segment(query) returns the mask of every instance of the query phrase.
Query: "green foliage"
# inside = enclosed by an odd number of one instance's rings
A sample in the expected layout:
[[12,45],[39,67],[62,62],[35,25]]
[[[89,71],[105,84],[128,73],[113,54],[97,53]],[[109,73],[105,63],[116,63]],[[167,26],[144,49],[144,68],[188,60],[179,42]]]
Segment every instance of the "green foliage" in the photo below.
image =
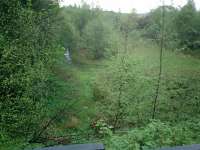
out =
[[51,73],[50,67],[52,66],[53,58],[52,48],[53,49],[57,47],[52,35],[53,31],[51,29],[54,25],[50,22],[56,15],[55,7],[47,8],[47,10],[42,12],[35,12],[30,6],[32,5],[22,6],[20,2],[16,0],[10,1],[0,1],[0,8],[1,14],[0,21],[0,32],[1,30],[0,41],[1,56],[0,63],[0,83],[1,87],[0,96],[0,116],[1,120],[0,127],[3,133],[11,137],[22,137],[30,138],[33,133],[38,129],[42,121],[42,119],[45,115],[47,100],[51,98],[54,94],[52,88],[53,82],[50,77]]
[[181,10],[178,14],[178,15],[175,21],[176,23],[176,28],[178,35],[179,40],[180,38],[180,44],[186,46],[188,48],[194,49],[195,48],[199,48],[197,43],[196,45],[195,43],[199,41],[199,37],[198,32],[199,27],[196,26],[199,26],[199,21],[197,19],[197,12],[193,0],[189,0],[188,2]]
[[[165,50],[163,63],[164,67],[156,114],[156,119],[160,120],[149,121],[152,115],[152,102],[154,98],[157,78],[159,51],[158,45],[160,41],[161,32],[162,6],[145,15],[139,15],[135,13],[127,14],[103,11],[98,8],[92,8],[87,4],[83,2],[80,7],[72,6],[59,8],[57,0],[11,0],[9,1],[0,1],[0,119],[0,149],[20,149],[32,145],[27,141],[36,137],[41,130],[41,143],[50,144],[61,144],[91,142],[97,139],[101,141],[104,139],[108,149],[140,150],[185,144],[198,143],[200,138],[199,107],[200,103],[199,80],[199,60],[181,53],[169,51],[177,48],[186,49],[199,49],[200,12],[196,10],[194,3],[190,0],[183,8],[179,9],[169,6],[164,6],[165,12]],[[63,56],[65,49],[69,49],[74,63],[68,65]],[[56,115],[56,118],[44,129],[45,125]],[[95,126],[91,127],[92,120],[97,120]],[[128,130],[126,135],[118,130]],[[61,108],[63,108],[61,113],[57,114]]]
[[89,50],[89,51],[94,59],[98,59],[104,57],[107,49],[109,48],[109,43],[108,41],[110,40],[109,35],[109,29],[105,25],[100,18],[98,18],[94,20],[89,22],[84,29],[82,37],[83,48]]
[[[160,109],[161,112],[168,112],[168,115],[161,114],[160,117],[161,115],[162,120],[168,120],[175,121],[186,120],[190,120],[193,116],[197,117],[199,113],[199,87],[199,79],[195,77],[190,77],[189,79],[184,77],[176,77],[172,78],[168,78],[164,81],[163,86],[164,88],[162,96],[166,98],[161,102]],[[168,105],[168,107],[165,106]]]
[[95,129],[96,135],[97,133],[99,137],[100,135],[101,139],[102,137],[111,136],[112,135],[112,131],[113,127],[108,125],[104,120],[101,119],[97,121],[94,127]]
[[66,49],[75,50],[77,47],[77,43],[78,43],[80,38],[79,33],[72,22],[72,19],[64,14],[64,12],[61,12],[65,10],[61,10],[59,18],[59,22],[62,23],[62,27],[61,25],[58,33],[61,45]]
[[[179,10],[171,6],[164,6],[164,17],[165,23],[164,27],[165,33],[165,45],[166,47],[171,49],[182,48],[186,48],[194,50],[195,49],[199,49],[199,22],[200,24],[199,17],[199,13],[196,9],[195,4],[193,0],[188,0],[188,3]],[[139,25],[138,27],[143,29],[144,31],[144,36],[149,38],[155,40],[159,41],[161,33],[161,24],[162,12],[163,8],[159,7],[148,14],[143,18],[139,20]]]
[[93,92],[95,100],[96,100],[99,112],[103,118],[105,117],[114,127],[114,128],[118,128],[126,124],[127,117],[129,116],[130,112],[132,112],[129,108],[129,106],[133,106],[135,109],[137,101],[136,95],[138,86],[140,86],[135,81],[139,79],[138,78],[137,70],[133,69],[136,65],[134,61],[131,61],[131,58],[128,57],[128,55],[123,55],[123,54],[118,56],[118,58],[113,59],[113,63],[110,63],[108,69],[103,73],[105,74],[100,74],[95,83],[94,88],[94,92]]
[[122,150],[120,149],[129,150],[153,149],[161,147],[166,147],[178,145],[182,145],[196,142],[194,141],[193,140],[192,133],[189,126],[178,126],[180,125],[175,126],[171,126],[171,125],[167,123],[163,123],[159,121],[151,121],[151,123],[147,124],[145,127],[133,129],[126,134],[122,135],[116,135],[110,138],[106,143],[109,150]]

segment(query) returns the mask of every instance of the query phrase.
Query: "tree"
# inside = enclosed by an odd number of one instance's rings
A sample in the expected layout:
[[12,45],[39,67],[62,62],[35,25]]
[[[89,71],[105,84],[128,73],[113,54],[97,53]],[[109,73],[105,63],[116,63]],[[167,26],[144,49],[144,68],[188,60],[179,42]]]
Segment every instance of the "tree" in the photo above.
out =
[[31,136],[33,132],[38,129],[44,115],[47,100],[54,94],[51,87],[52,81],[50,78],[52,61],[53,60],[52,51],[56,46],[56,41],[52,35],[53,31],[52,32],[53,25],[51,21],[56,16],[54,9],[59,8],[57,6],[49,8],[42,12],[35,11],[29,1],[23,4],[17,0],[13,0],[11,1],[0,1],[0,10],[1,14],[0,19],[0,57],[1,55],[0,64],[0,118],[1,120],[0,125],[1,131],[11,137],[20,137],[22,136],[27,138]]
[[78,29],[77,29],[73,19],[73,17],[75,17],[73,13],[69,12],[67,8],[62,8],[60,11],[58,18],[59,18],[58,21],[60,25],[57,25],[60,27],[58,33],[59,38],[60,42],[65,49],[75,50],[78,46],[79,41],[80,37]]
[[197,12],[195,6],[195,4],[193,0],[188,0],[188,3],[182,8],[178,14],[178,15],[175,21],[176,25],[176,29],[178,34],[178,37],[180,41],[180,45],[181,47],[194,48],[194,43],[199,40],[198,28],[196,27],[198,26],[194,25],[198,23],[196,19],[197,17]]
[[94,59],[98,59],[104,57],[105,55],[106,50],[109,46],[109,32],[108,27],[107,29],[105,25],[100,18],[97,18],[87,24],[83,32],[82,41],[82,47],[88,50],[92,55]]

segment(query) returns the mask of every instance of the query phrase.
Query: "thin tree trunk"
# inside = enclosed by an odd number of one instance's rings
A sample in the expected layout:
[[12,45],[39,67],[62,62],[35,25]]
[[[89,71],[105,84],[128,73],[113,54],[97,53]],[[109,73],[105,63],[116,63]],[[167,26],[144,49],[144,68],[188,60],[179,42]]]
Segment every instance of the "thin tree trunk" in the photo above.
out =
[[163,55],[164,43],[164,39],[165,23],[165,5],[164,0],[163,1],[162,16],[162,23],[161,32],[161,36],[160,51],[160,63],[159,72],[157,85],[154,102],[153,105],[153,110],[152,119],[155,119],[156,112],[158,100],[160,89],[161,84],[162,72],[162,61]]

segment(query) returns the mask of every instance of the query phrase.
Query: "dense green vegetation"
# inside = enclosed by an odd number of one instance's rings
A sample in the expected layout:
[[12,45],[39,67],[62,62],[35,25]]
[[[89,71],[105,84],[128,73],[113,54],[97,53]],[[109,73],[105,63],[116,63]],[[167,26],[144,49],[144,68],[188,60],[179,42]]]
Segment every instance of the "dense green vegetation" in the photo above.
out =
[[50,1],[45,3],[44,7],[36,2],[11,0],[13,1],[0,1],[0,10],[1,14],[0,19],[0,58],[0,73],[1,71],[0,80],[1,89],[0,92],[1,98],[0,103],[1,133],[0,137],[1,141],[8,138],[29,137],[36,131],[46,115],[46,108],[49,102],[49,99],[53,99],[54,95],[54,88],[53,90],[54,83],[51,78],[52,74],[50,70],[54,61],[54,52],[57,48],[56,42],[52,35],[55,32],[51,29],[55,26],[51,23],[56,19],[56,12],[59,6]]
[[[194,2],[189,0],[187,4],[180,9],[169,6],[160,7],[144,15],[133,12],[129,14],[104,11],[99,8],[94,8],[83,2],[80,7],[75,6],[59,7],[59,2],[52,0],[6,0],[0,2],[0,113],[0,150],[16,150],[62,144],[97,142],[103,142],[109,150],[140,150],[170,146],[200,143],[200,59],[200,12],[196,10]],[[155,93],[158,85],[160,50],[162,35],[164,40],[164,50],[162,60],[162,72],[159,93]],[[72,62],[63,57],[67,49]],[[157,95],[159,102],[154,103]],[[155,103],[155,115],[153,117],[154,110]]]

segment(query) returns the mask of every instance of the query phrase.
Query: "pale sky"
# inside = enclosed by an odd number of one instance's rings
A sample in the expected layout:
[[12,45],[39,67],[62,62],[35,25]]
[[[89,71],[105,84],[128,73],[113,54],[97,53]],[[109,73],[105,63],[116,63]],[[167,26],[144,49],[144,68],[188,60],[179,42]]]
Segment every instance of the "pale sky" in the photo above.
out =
[[[145,13],[150,11],[150,10],[155,8],[161,5],[162,4],[161,0],[86,0],[84,1],[93,6],[99,6],[104,10],[109,10],[118,12],[119,10],[122,12],[131,12],[132,9],[135,8],[137,13]],[[182,6],[185,4],[186,4],[187,0],[165,0],[165,4],[168,5],[172,5],[177,7]],[[82,0],[62,0],[61,5],[62,6],[73,5],[75,4],[80,5],[81,1]],[[199,9],[200,7],[200,0],[194,0],[197,8]]]

